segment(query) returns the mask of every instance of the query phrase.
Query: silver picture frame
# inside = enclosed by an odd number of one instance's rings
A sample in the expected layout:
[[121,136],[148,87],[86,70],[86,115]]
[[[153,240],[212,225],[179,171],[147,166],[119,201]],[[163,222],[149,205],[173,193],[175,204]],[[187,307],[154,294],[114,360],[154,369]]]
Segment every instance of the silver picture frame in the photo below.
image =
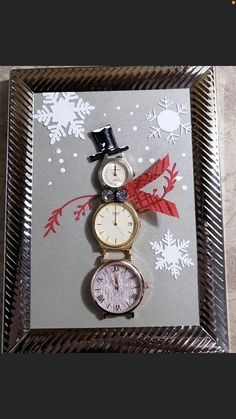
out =
[[[91,67],[74,67],[13,69],[10,75],[9,98],[9,114],[5,234],[5,266],[4,279],[2,352],[24,353],[111,352],[134,353],[183,352],[202,353],[228,352],[228,339],[224,247],[220,170],[217,127],[217,117],[215,83],[215,69],[209,66],[178,66],[164,67],[154,66],[116,67],[95,66]],[[196,212],[198,264],[199,304],[200,326],[157,327],[125,328],[58,329],[32,329],[30,325],[30,268],[31,246],[31,210],[33,167],[33,109],[34,93],[53,91],[98,91],[167,89],[186,88],[190,90],[192,122],[194,177]]]

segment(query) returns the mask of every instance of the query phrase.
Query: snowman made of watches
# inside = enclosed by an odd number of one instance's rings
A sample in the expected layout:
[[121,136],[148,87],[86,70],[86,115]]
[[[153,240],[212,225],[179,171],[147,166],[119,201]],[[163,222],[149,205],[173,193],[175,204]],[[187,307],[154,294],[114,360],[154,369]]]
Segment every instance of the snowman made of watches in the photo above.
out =
[[[144,290],[149,287],[144,281],[142,276],[138,269],[131,263],[131,251],[132,245],[138,234],[140,227],[140,221],[137,213],[132,204],[127,201],[128,198],[126,190],[121,188],[125,184],[135,175],[131,166],[125,157],[123,151],[128,149],[128,146],[118,147],[112,130],[110,125],[105,127],[97,129],[92,132],[95,138],[97,145],[100,144],[100,151],[98,154],[91,156],[93,161],[104,158],[98,172],[98,178],[103,188],[108,188],[103,190],[102,197],[103,201],[96,211],[93,218],[93,233],[100,246],[102,253],[102,264],[96,271],[93,276],[91,283],[91,293],[93,298],[96,303],[104,312],[104,318],[108,314],[116,315],[125,314],[130,314],[132,318],[134,314],[132,310],[140,303],[144,294]],[[106,260],[107,253],[116,253],[121,252],[125,253],[125,258],[121,260]]]

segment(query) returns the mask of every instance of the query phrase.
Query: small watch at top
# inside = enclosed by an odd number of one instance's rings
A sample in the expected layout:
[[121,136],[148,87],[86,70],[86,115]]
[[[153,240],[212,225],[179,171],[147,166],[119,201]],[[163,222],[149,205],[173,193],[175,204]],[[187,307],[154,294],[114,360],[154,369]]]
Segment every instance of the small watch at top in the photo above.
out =
[[115,156],[105,156],[101,165],[98,172],[99,180],[103,186],[107,186],[113,188],[119,188],[126,183],[132,178],[134,174],[132,169],[129,163],[125,157],[123,153],[121,155]]
[[126,146],[118,147],[113,131],[110,125],[96,129],[92,131],[92,134],[99,152],[97,154],[90,156],[90,160],[93,161],[98,160],[102,158],[102,162],[98,171],[98,177],[101,184],[106,187],[114,188],[119,188],[126,183],[134,176],[134,172],[130,164],[124,154],[124,151],[130,147]]

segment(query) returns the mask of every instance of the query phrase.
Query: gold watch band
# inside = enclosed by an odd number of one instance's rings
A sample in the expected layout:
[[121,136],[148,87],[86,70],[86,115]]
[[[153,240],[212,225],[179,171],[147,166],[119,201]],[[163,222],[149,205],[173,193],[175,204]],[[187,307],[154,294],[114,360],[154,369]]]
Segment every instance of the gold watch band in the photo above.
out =
[[[113,250],[102,249],[101,260],[101,262],[102,264],[109,261],[125,260],[130,261],[132,260],[131,250],[130,249],[126,250],[122,250],[120,251],[116,249],[116,250],[111,249]],[[117,257],[117,253],[121,254],[121,253],[123,254],[123,258],[121,257],[122,258]],[[110,257],[113,255],[115,255],[115,257]]]

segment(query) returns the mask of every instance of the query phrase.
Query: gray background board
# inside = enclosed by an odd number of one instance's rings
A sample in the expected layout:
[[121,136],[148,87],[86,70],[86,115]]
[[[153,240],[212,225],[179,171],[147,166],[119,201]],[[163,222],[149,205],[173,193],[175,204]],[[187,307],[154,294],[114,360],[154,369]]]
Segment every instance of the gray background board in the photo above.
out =
[[[32,204],[31,294],[31,328],[62,328],[130,326],[199,325],[195,212],[194,200],[191,133],[184,128],[179,127],[173,131],[179,120],[186,128],[191,120],[189,90],[184,88],[177,90],[102,92],[82,92],[77,95],[95,107],[84,119],[84,140],[68,134],[69,125],[64,124],[65,137],[51,145],[49,136],[50,130],[35,118],[34,123],[33,199]],[[52,211],[75,197],[100,192],[96,174],[98,163],[89,163],[87,157],[95,152],[94,145],[88,135],[90,131],[108,123],[112,125],[119,145],[128,144],[130,148],[126,154],[134,169],[137,177],[157,160],[169,153],[171,168],[176,161],[179,177],[174,189],[168,194],[167,199],[176,203],[180,215],[179,219],[160,214],[147,213],[142,215],[142,224],[139,236],[133,246],[133,262],[139,268],[150,287],[146,292],[141,305],[136,309],[134,319],[129,320],[123,317],[102,320],[98,318],[99,312],[89,296],[90,279],[95,268],[99,266],[99,248],[92,234],[91,228],[92,210],[77,222],[73,213],[79,201],[65,207],[56,234],[49,234],[45,239],[43,227]],[[155,256],[149,242],[160,241],[168,229],[176,239],[189,241],[188,253],[194,264],[181,270],[179,277],[175,279],[166,269],[155,270]],[[166,109],[159,104],[165,96],[172,102],[167,110],[175,111],[169,133],[165,124],[165,114],[153,121],[148,121],[146,116],[149,111],[156,110],[158,116]],[[44,99],[43,94],[34,94],[34,113],[42,109]],[[151,126],[164,127],[159,131],[160,138],[148,138]],[[165,183],[163,176],[146,190],[156,187],[159,194]],[[175,144],[165,141],[170,132],[178,134]],[[188,104],[186,113],[178,113],[178,106]],[[55,125],[56,117],[54,111],[54,119],[49,125]],[[60,93],[58,100],[64,98]],[[72,102],[69,111],[74,107]]]

